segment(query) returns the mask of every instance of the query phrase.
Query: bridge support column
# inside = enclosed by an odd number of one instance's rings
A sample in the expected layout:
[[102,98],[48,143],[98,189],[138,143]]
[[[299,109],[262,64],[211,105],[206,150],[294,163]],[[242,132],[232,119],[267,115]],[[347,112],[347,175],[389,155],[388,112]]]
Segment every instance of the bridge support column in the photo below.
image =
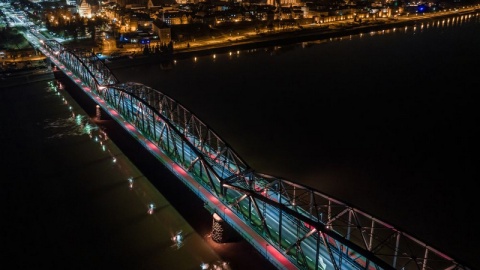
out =
[[231,240],[234,232],[230,225],[226,223],[224,219],[221,218],[218,214],[214,213],[213,216],[213,220],[211,236],[212,240],[213,240],[218,243],[225,243]]
[[101,117],[101,109],[99,105],[96,105],[96,119],[98,120],[102,120]]

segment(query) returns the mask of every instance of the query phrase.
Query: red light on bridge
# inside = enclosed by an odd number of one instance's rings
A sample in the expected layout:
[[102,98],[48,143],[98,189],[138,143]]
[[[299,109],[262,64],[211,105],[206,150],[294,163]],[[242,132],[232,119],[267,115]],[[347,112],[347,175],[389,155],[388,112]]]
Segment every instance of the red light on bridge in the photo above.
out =
[[136,128],[132,125],[128,123],[125,123],[125,127],[129,130],[132,131],[136,131]]
[[173,165],[172,163],[172,168],[177,172],[183,176],[188,176],[188,175],[182,167],[174,163]]
[[153,143],[149,141],[149,142],[146,143],[150,150],[154,150],[155,152],[160,149]]

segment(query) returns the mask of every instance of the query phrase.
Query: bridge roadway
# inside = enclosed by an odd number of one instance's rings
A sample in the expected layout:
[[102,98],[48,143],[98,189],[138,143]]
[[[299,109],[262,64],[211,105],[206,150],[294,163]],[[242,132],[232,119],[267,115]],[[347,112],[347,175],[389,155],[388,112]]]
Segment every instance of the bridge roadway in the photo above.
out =
[[47,40],[37,32],[25,33],[26,38],[46,55],[54,65],[64,73],[138,141],[205,202],[205,207],[222,218],[279,269],[469,269],[443,253],[386,223],[364,212],[313,189],[287,180],[256,172],[251,168],[218,136],[199,119],[180,104],[159,91],[137,83],[121,83],[97,57],[89,51],[72,51],[53,40]]

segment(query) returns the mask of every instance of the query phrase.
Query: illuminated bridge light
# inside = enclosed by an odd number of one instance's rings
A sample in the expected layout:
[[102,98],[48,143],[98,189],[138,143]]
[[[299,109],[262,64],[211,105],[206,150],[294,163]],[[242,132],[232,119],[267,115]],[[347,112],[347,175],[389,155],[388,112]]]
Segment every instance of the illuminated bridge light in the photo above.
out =
[[136,128],[132,125],[128,123],[125,123],[125,127],[129,130],[132,131],[136,131]]
[[149,148],[149,149],[154,150],[159,150],[158,146],[155,144],[151,142],[148,142],[146,143]]
[[172,169],[176,170],[175,171],[183,176],[188,176],[187,172],[180,166],[174,163],[172,165]]

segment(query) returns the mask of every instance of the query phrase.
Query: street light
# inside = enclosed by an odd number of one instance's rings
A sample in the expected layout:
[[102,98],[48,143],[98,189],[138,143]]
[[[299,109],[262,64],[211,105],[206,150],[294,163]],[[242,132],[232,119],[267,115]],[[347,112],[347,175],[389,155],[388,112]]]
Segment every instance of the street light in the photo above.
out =
[[129,184],[129,188],[132,189],[133,189],[133,182],[134,182],[133,178],[130,177],[128,180]]
[[148,214],[152,215],[156,207],[155,204],[151,203],[149,205]]

